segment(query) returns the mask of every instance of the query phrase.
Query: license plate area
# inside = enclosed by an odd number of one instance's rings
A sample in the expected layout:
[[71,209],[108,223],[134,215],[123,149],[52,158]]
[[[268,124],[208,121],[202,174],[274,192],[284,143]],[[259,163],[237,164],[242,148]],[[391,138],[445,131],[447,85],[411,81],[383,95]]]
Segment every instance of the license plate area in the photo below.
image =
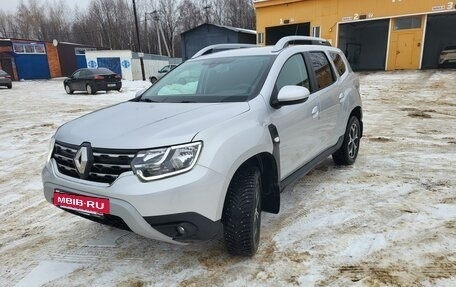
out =
[[108,87],[115,87],[117,85],[115,84],[107,84]]
[[96,215],[110,214],[110,204],[109,199],[79,195],[69,193],[55,189],[53,199],[53,204],[59,207]]

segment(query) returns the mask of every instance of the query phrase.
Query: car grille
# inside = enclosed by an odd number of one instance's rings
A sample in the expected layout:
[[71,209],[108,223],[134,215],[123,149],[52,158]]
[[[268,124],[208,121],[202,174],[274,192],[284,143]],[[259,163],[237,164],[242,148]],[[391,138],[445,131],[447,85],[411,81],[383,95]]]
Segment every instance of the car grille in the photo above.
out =
[[[116,150],[92,148],[93,152],[94,162],[90,168],[89,175],[86,180],[90,181],[110,184],[115,181],[120,174],[131,170],[130,164],[137,151],[131,150]],[[80,178],[75,166],[74,158],[80,146],[57,142],[56,141],[54,148],[52,157],[56,161],[59,172],[68,176],[76,178]]]

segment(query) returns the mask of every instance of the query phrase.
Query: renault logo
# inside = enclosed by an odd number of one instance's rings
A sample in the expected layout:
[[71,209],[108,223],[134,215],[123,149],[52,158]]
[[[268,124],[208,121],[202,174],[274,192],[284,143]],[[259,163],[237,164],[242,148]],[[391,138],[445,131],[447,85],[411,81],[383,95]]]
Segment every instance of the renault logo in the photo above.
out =
[[88,151],[87,147],[84,146],[79,149],[79,150],[76,154],[74,159],[74,163],[77,170],[80,175],[84,174],[86,170],[88,162]]
[[92,165],[93,163],[93,158],[92,149],[89,143],[83,143],[80,147],[75,156],[73,160],[74,162],[75,167],[81,179],[87,179]]

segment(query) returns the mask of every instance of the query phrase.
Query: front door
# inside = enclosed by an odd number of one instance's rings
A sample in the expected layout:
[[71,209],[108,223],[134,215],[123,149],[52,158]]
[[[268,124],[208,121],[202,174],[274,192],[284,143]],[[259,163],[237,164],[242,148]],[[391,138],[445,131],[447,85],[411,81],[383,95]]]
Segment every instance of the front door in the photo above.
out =
[[396,18],[391,20],[391,24],[392,29],[390,32],[390,38],[388,62],[388,70],[420,69],[420,61],[424,29],[423,28],[423,17],[420,15],[415,16]]
[[414,69],[419,68],[414,66],[413,55],[414,55],[413,51],[413,47],[414,33],[406,33],[404,34],[399,34],[398,37],[396,52],[396,61],[395,65],[396,69]]
[[[271,122],[276,126],[280,139],[280,157],[281,179],[283,179],[290,175],[310,160],[315,157],[321,145],[321,135],[319,132],[319,97],[315,94],[311,94],[308,99],[303,103],[283,106],[279,109],[275,109],[271,116]],[[282,87],[290,85],[301,86],[310,89],[308,70],[305,64],[304,59],[302,54],[295,54],[285,62],[277,79],[272,97],[275,98]]]

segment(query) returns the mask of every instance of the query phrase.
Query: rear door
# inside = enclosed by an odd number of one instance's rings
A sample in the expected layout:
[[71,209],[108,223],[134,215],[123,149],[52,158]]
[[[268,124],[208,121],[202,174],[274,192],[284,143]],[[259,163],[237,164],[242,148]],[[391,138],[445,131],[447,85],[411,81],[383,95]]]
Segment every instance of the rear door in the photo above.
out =
[[340,111],[340,103],[339,99],[340,89],[336,82],[337,82],[337,76],[336,76],[325,52],[321,51],[314,51],[306,53],[306,54],[312,66],[312,77],[316,87],[316,91],[315,93],[319,98],[320,107],[319,114],[319,118],[320,120],[318,133],[321,141],[318,147],[318,153],[319,153],[336,144],[338,136],[336,136],[336,131],[337,123]]
[[[271,115],[272,122],[277,128],[280,139],[280,161],[281,175],[282,179],[290,175],[316,156],[320,145],[319,122],[318,118],[319,102],[318,95],[314,93],[309,96],[308,100],[303,103],[292,105],[283,106],[273,111]],[[276,97],[281,88],[287,85],[296,85],[305,87],[311,90],[309,78],[309,70],[305,63],[303,55],[300,53],[292,56],[285,62],[278,76],[276,81],[272,98]]]
[[330,59],[331,59],[334,65],[334,70],[339,76],[337,80],[337,85],[339,88],[339,97],[340,107],[338,113],[338,117],[336,129],[336,137],[340,137],[345,133],[346,125],[348,120],[347,118],[349,114],[350,103],[349,101],[352,97],[354,93],[357,93],[356,86],[356,78],[350,76],[349,70],[347,67],[348,63],[344,56],[341,52],[329,52]]

